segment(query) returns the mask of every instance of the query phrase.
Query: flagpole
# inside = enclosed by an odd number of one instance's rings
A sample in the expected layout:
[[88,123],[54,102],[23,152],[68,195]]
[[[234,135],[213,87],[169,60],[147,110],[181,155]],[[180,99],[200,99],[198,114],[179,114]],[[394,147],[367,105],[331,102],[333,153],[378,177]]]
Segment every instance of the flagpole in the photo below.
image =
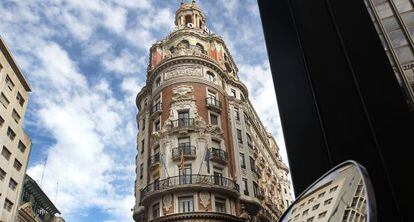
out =
[[205,149],[205,152],[202,159],[199,169],[197,174],[199,174],[201,170],[203,164],[205,160],[207,152],[207,149]]

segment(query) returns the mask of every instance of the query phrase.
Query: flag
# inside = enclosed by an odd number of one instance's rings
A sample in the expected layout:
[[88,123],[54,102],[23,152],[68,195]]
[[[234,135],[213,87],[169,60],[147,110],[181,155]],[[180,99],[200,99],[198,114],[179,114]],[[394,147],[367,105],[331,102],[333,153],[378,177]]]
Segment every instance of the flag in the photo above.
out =
[[182,150],[181,154],[180,167],[179,166],[180,171],[183,171],[184,167],[184,153]]
[[162,168],[162,156],[163,155],[159,154],[159,163],[158,170],[158,174],[161,178]]
[[208,148],[206,151],[205,160],[206,161],[207,173],[210,174],[210,158],[209,160],[210,156],[210,152]]

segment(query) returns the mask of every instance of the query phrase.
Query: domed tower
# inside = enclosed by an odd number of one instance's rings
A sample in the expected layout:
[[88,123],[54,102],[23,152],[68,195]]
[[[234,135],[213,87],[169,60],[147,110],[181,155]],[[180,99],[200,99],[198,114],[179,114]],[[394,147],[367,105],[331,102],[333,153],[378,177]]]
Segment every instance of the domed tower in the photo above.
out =
[[[268,139],[268,135],[249,101],[247,88],[239,79],[237,75],[238,69],[223,40],[206,28],[206,17],[196,2],[182,3],[176,13],[174,30],[164,39],[154,44],[150,49],[150,61],[147,72],[147,82],[137,96],[136,103],[139,110],[137,117],[139,131],[137,141],[136,171],[135,192],[136,200],[133,217],[135,221],[241,221],[256,218],[261,219],[260,215],[277,218],[282,209],[265,211],[266,184],[263,180],[261,167],[256,162],[257,157],[262,156],[262,160],[273,164],[274,168],[269,167],[270,177],[274,177],[272,181],[278,181],[277,150],[273,149]],[[281,201],[274,198],[275,204]],[[274,192],[278,184],[274,184]]]

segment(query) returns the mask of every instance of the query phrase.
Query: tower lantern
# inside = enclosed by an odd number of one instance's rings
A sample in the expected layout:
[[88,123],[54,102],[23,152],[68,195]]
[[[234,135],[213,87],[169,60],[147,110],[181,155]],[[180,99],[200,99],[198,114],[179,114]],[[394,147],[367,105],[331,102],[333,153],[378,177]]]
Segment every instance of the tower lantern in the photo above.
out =
[[204,30],[205,26],[205,16],[198,4],[194,1],[193,1],[189,3],[187,3],[181,2],[180,8],[176,11],[175,24],[176,26],[180,28],[184,28],[184,27],[197,29],[202,30]]

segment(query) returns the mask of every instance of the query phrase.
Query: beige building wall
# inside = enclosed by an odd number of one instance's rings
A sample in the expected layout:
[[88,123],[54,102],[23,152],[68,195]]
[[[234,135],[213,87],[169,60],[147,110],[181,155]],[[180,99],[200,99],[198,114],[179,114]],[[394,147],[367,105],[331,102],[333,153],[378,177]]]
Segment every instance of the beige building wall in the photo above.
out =
[[0,36],[0,128],[0,217],[0,221],[14,221],[16,214],[24,177],[26,170],[31,146],[31,142],[29,136],[25,132],[22,127],[28,101],[28,92],[31,91],[29,86],[14,60],[10,52],[7,48],[2,38]]

